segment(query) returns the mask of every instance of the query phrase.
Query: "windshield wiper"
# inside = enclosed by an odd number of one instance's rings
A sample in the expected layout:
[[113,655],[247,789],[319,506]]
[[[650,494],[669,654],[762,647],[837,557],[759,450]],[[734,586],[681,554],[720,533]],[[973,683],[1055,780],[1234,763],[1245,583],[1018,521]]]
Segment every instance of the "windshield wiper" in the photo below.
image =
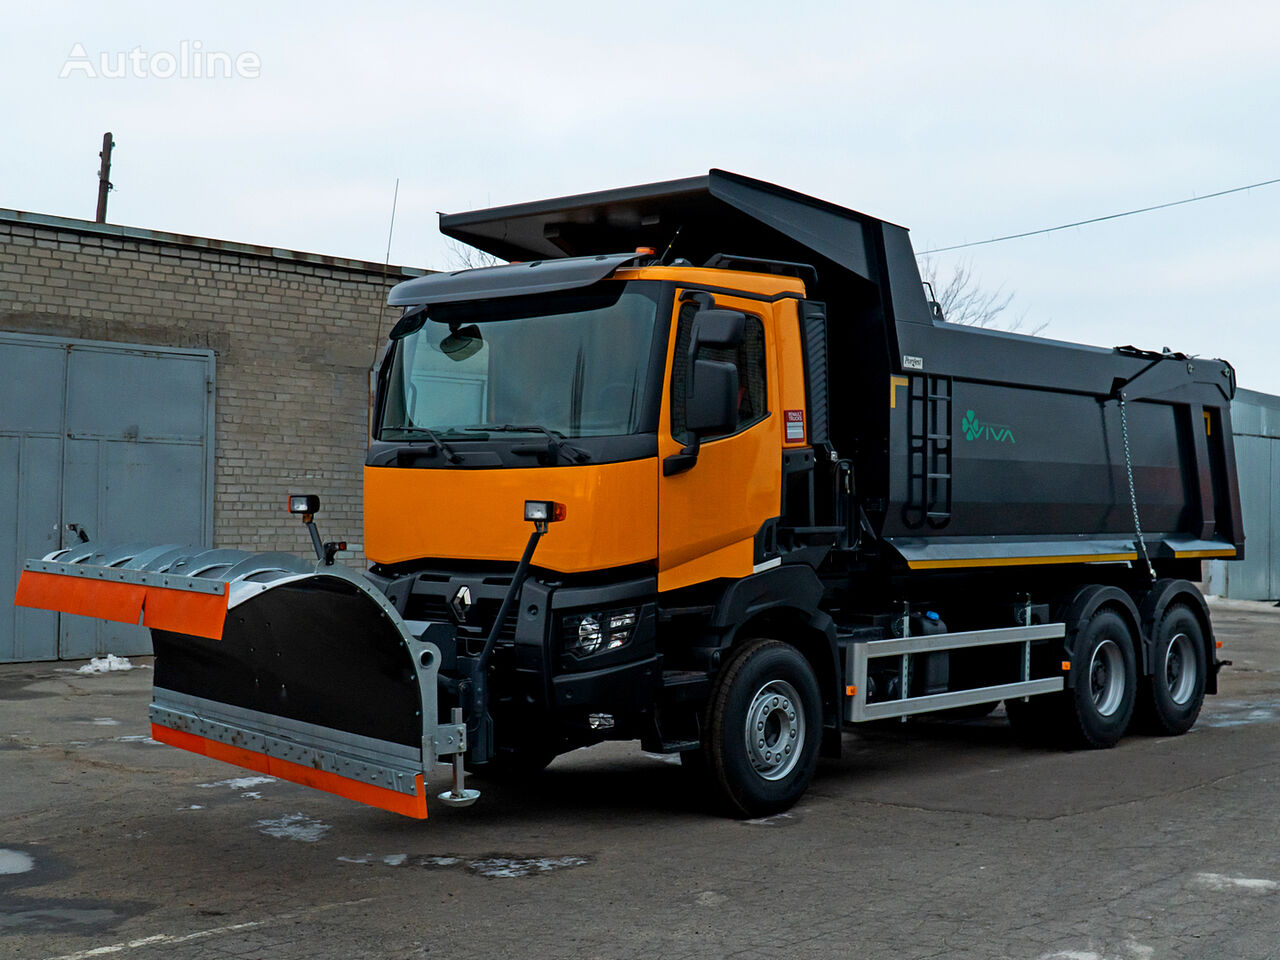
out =
[[462,458],[432,430],[424,426],[400,426],[391,428],[406,433],[414,433],[426,435],[445,455],[447,462],[455,464],[461,462]]
[[512,424],[488,424],[464,428],[467,432],[524,432],[541,433],[547,437],[549,446],[558,456],[564,456],[566,450],[571,455],[567,458],[579,463],[590,459],[590,454],[568,441],[562,434],[537,424],[522,425]]

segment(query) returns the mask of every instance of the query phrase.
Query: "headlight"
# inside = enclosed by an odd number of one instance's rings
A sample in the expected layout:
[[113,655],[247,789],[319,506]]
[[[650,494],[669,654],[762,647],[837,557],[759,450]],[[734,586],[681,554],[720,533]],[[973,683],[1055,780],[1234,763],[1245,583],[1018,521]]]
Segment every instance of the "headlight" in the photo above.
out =
[[585,655],[594,653],[601,648],[603,637],[599,621],[596,616],[588,615],[582,617],[578,624],[576,643],[571,645],[579,652]]
[[638,608],[633,607],[607,611],[594,611],[567,615],[562,622],[563,648],[565,652],[578,657],[584,657],[621,648],[632,639],[638,619]]

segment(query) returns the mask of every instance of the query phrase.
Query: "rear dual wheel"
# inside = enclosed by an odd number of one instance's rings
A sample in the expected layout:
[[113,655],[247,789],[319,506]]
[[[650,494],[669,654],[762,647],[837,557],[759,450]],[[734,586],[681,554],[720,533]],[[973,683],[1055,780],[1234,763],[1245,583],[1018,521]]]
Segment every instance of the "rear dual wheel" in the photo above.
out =
[[1139,693],[1139,715],[1145,729],[1158,734],[1177,735],[1184,733],[1194,725],[1202,706],[1205,693],[1207,659],[1203,631],[1199,620],[1188,606],[1176,603],[1166,610],[1155,630],[1151,676],[1143,678]]
[[1077,673],[1074,688],[1063,692],[1065,710],[1062,719],[1062,730],[1068,745],[1098,748],[1112,747],[1126,733],[1133,715],[1138,683],[1137,659],[1133,632],[1127,620],[1114,610],[1104,609],[1094,614],[1076,639],[1072,664]]
[[1057,693],[1006,702],[1006,712],[1016,733],[1025,741],[1055,740],[1068,747],[1105,748],[1115,745],[1127,731],[1134,713],[1138,684],[1135,638],[1128,621],[1113,609],[1104,608],[1093,615],[1076,637],[1071,662],[1075,685]]

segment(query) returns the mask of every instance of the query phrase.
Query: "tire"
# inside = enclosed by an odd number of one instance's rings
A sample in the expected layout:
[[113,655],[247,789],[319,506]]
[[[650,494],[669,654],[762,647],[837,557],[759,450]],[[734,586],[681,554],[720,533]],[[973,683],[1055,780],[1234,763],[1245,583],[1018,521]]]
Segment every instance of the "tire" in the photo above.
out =
[[765,816],[783,811],[792,806],[806,790],[816,766],[822,727],[819,686],[809,663],[795,648],[775,640],[758,639],[747,642],[721,671],[709,705],[703,747],[711,781],[731,814],[741,817]]
[[1105,608],[1095,613],[1076,638],[1072,658],[1075,686],[1058,695],[1056,728],[1066,747],[1107,748],[1115,745],[1126,733],[1133,715],[1136,700],[1138,677],[1133,633],[1127,621],[1115,610]]
[[1188,606],[1176,603],[1166,610],[1154,632],[1152,674],[1142,678],[1139,688],[1138,712],[1143,729],[1159,735],[1179,735],[1188,731],[1196,722],[1204,700],[1207,671],[1206,666],[1207,657],[1202,627],[1199,620]]

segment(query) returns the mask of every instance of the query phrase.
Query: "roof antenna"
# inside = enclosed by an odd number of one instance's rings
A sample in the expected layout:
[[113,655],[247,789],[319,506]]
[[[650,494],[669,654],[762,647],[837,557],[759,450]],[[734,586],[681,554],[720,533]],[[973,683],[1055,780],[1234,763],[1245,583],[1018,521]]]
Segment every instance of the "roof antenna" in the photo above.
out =
[[[396,178],[393,196],[393,200],[383,274],[384,288],[389,270],[389,263],[398,197],[399,178]],[[379,312],[375,334],[374,357],[373,362],[376,366],[378,349],[381,343],[381,332],[383,315],[387,297],[384,289],[379,305]]]
[[374,410],[375,406],[378,353],[381,342],[381,331],[384,311],[387,299],[386,282],[389,271],[390,254],[398,196],[399,178],[396,178],[383,274],[383,284],[380,293],[379,311],[375,333],[373,355],[368,373],[368,424],[367,437],[370,441],[374,435]]
[[658,259],[657,264],[659,266],[665,265],[667,261],[667,257],[670,253],[675,242],[683,228],[683,223],[677,229],[662,254]]

